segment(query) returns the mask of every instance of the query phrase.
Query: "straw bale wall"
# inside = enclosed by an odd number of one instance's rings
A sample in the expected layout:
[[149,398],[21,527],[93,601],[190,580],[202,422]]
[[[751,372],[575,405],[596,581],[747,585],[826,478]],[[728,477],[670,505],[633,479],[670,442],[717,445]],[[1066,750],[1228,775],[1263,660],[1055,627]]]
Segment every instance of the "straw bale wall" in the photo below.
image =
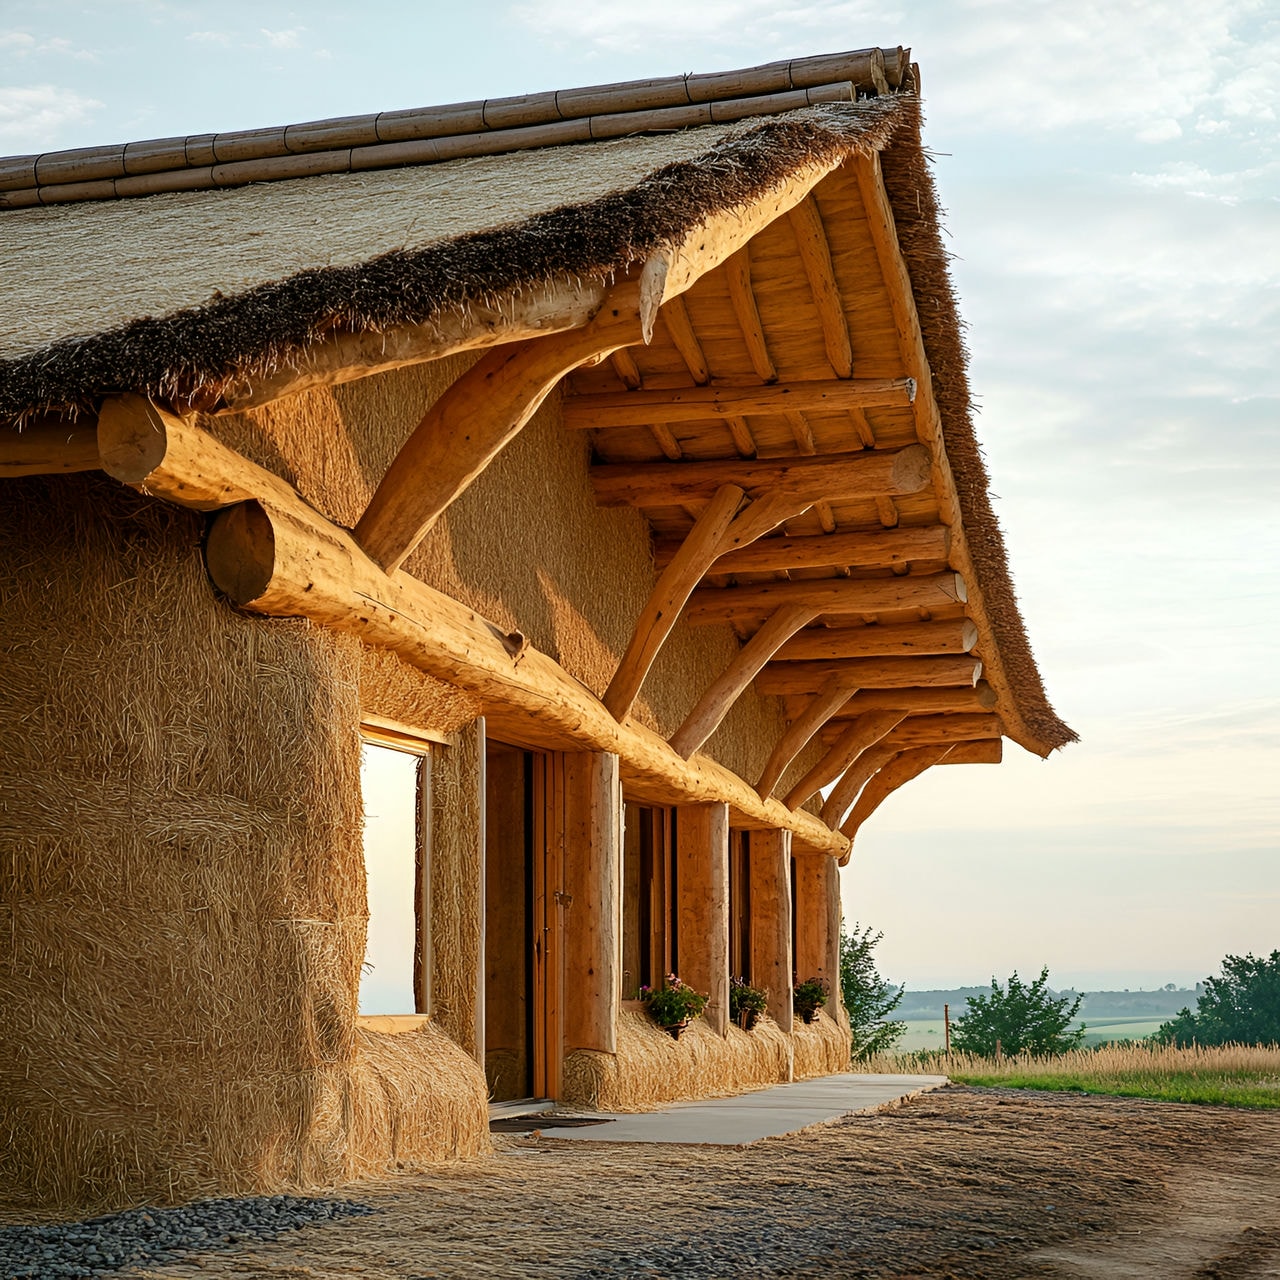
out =
[[[560,426],[558,397],[552,397],[532,421],[452,506],[405,564],[406,571],[468,605],[506,630],[518,630],[599,696],[606,689],[654,581],[650,529],[638,511],[597,507],[589,480],[590,444],[583,433],[566,431]],[[464,355],[378,375],[335,388],[319,388],[241,415],[205,418],[202,425],[228,444],[293,482],[305,498],[338,524],[354,526],[384,472],[425,411],[473,361]],[[702,693],[738,653],[738,642],[728,627],[690,627],[678,623],[646,682],[632,715],[666,737],[675,732]],[[778,702],[747,690],[703,751],[744,778],[755,780],[784,727]],[[817,760],[816,746],[796,760],[780,787],[781,793]]]
[[724,1038],[698,1018],[675,1040],[641,1011],[624,1008],[619,1016],[616,1054],[579,1050],[565,1056],[562,1098],[566,1105],[588,1109],[627,1112],[647,1111],[671,1102],[737,1094],[791,1080],[792,1040],[765,1016],[750,1034],[731,1024]]
[[460,731],[456,745],[432,753],[432,843],[430,859],[432,967],[432,1017],[448,1036],[473,1058],[479,1052],[483,940],[484,810],[482,787],[484,747],[483,722],[475,722]]
[[6,1051],[0,1055],[0,1182],[9,1197],[48,1209],[69,1211],[333,1182],[400,1156],[461,1155],[485,1144],[484,1083],[437,1031],[391,1046],[356,1030],[356,998],[366,925],[359,792],[360,647],[302,621],[273,622],[241,616],[215,598],[202,568],[200,517],[142,498],[96,475],[6,482],[0,509],[0,707],[0,1008],[5,1009]]

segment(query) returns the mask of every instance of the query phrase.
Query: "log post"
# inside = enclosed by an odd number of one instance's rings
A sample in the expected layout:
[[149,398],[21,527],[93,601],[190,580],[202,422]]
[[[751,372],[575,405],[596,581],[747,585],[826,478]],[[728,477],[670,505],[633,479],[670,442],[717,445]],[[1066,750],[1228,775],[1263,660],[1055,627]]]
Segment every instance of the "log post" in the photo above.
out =
[[728,1020],[729,952],[729,817],[727,805],[716,803],[678,807],[676,814],[677,953],[678,975],[683,981],[711,997],[704,1013],[708,1025],[720,1035],[727,1034]]
[[752,969],[753,983],[768,991],[768,1013],[783,1032],[791,1031],[793,1016],[793,963],[791,929],[791,834],[785,830],[770,829],[750,832],[748,861],[750,885]]
[[564,1052],[582,1049],[614,1054],[621,995],[622,801],[618,756],[609,752],[567,753],[564,758],[565,796],[565,890],[569,898],[565,952],[565,988],[569,994],[564,1013]]
[[838,868],[834,859],[822,856],[803,855],[795,858],[795,918],[796,924],[795,953],[795,972],[799,982],[815,976],[827,981],[830,988],[829,1002],[834,1005],[839,999],[839,923]]

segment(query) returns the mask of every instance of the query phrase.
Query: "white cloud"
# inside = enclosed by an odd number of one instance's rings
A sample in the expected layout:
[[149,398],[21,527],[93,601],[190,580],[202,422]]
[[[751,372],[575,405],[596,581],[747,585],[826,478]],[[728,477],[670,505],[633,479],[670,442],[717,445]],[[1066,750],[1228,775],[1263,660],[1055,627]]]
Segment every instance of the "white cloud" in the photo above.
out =
[[0,87],[0,139],[20,139],[27,148],[63,146],[62,131],[85,124],[103,106],[102,102],[51,84],[25,87]]
[[186,36],[186,40],[193,43],[209,44],[224,47],[230,46],[233,42],[233,38],[229,33],[209,30],[192,31]]
[[0,50],[24,55],[32,51],[36,46],[36,40],[29,33],[18,31],[0,31]]
[[260,32],[270,47],[278,49],[291,49],[299,47],[301,34],[304,28],[294,28],[277,31],[272,31],[261,27]]

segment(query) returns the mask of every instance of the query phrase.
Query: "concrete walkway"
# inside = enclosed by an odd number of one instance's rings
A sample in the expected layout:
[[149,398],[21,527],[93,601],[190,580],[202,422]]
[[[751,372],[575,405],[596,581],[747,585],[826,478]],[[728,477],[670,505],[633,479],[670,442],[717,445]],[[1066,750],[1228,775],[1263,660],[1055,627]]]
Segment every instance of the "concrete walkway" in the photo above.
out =
[[556,1128],[553,1116],[541,1127],[544,1137],[583,1142],[625,1142],[745,1146],[769,1137],[787,1134],[816,1125],[828,1124],[852,1113],[882,1109],[948,1083],[945,1076],[846,1073],[774,1087],[729,1098],[672,1104],[664,1110],[639,1114],[589,1113],[608,1123],[572,1128]]

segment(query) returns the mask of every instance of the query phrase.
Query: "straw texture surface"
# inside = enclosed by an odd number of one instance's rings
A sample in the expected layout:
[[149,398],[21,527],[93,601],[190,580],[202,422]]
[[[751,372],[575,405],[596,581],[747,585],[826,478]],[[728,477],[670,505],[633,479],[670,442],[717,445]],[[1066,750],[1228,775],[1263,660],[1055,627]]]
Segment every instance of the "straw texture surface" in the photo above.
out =
[[0,510],[0,621],[7,656],[0,669],[0,997],[9,1048],[0,1058],[0,1179],[36,1204],[84,1209],[327,1183],[380,1167],[396,1153],[444,1159],[487,1143],[483,1082],[437,1029],[389,1047],[356,1032],[356,997],[367,919],[360,834],[358,650],[304,621],[268,623],[240,616],[213,598],[200,560],[200,518],[135,495],[99,476],[9,481]]

